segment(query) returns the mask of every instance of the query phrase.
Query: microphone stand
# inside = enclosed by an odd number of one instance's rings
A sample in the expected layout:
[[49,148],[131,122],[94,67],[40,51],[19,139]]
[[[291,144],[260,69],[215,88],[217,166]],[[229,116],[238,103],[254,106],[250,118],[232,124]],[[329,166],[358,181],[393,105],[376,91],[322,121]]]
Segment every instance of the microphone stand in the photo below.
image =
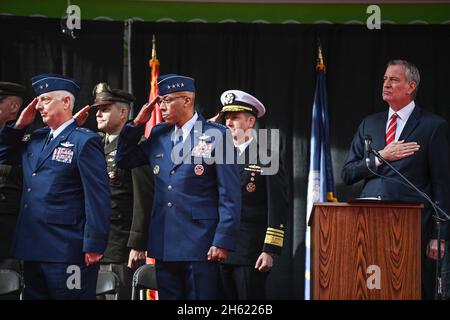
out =
[[381,161],[385,164],[401,177],[405,182],[427,200],[432,207],[435,213],[433,217],[436,223],[437,229],[437,236],[438,256],[436,262],[436,268],[435,275],[436,273],[435,282],[435,300],[440,300],[442,297],[442,287],[441,270],[439,261],[441,260],[441,238],[440,240],[441,222],[450,221],[450,216],[440,208],[437,203],[434,203],[428,195],[420,190],[410,181],[394,167],[385,159],[383,158],[377,150],[371,148],[367,151],[373,154]]

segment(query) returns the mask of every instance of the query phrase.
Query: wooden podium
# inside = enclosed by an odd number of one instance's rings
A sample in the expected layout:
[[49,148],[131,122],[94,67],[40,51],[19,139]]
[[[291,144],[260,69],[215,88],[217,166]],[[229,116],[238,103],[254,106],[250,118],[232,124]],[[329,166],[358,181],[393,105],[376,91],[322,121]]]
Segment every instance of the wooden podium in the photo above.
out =
[[422,204],[398,203],[375,201],[359,201],[350,203],[316,203],[313,207],[310,221],[311,229],[311,297],[316,300],[343,299],[349,300],[358,299],[376,300],[381,299],[397,300],[402,299],[421,299],[421,214]]

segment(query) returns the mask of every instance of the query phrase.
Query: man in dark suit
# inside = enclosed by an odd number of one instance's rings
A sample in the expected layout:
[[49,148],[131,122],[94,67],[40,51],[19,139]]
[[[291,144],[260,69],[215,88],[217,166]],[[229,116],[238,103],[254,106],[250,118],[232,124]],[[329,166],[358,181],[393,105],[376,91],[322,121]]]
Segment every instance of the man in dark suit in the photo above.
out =
[[265,113],[265,107],[257,98],[245,92],[238,90],[227,90],[221,96],[222,107],[221,114],[225,119],[225,124],[231,131],[238,154],[238,162],[240,166],[241,184],[235,188],[241,188],[242,196],[241,222],[236,251],[230,253],[220,266],[221,285],[223,298],[237,300],[262,300],[266,298],[266,281],[273,264],[273,256],[281,253],[284,239],[285,225],[284,227],[288,204],[284,172],[282,166],[272,175],[265,172],[271,163],[262,163],[260,153],[264,150],[264,156],[270,154],[271,158],[278,157],[277,164],[279,159],[279,154],[267,152],[268,147],[256,141],[257,137],[254,130],[256,119],[262,117]]
[[[79,128],[72,117],[74,101],[79,89],[77,82],[69,77],[52,74],[43,74],[32,78],[32,84],[37,96],[22,112],[15,123],[7,123],[0,133],[0,145],[7,150],[8,159],[19,159],[23,168],[23,190],[19,216],[13,244],[13,253],[15,257],[24,261],[25,297],[29,299],[95,299],[95,294],[99,262],[105,249],[109,230],[110,206],[106,206],[110,201],[109,181],[100,137],[87,129]],[[37,110],[48,127],[35,130],[27,142],[22,139],[27,126],[33,123]]]
[[[239,184],[239,169],[235,163],[233,146],[230,134],[223,125],[208,123],[194,108],[195,93],[194,78],[170,74],[158,77],[159,95],[150,104],[146,104],[135,119],[126,125],[120,134],[116,159],[118,167],[132,168],[150,163],[155,179],[155,195],[150,226],[148,248],[149,256],[156,259],[156,273],[158,285],[158,292],[161,299],[216,299],[218,280],[218,261],[225,259],[229,250],[235,249],[235,239],[239,226],[241,199],[240,189],[234,187]],[[160,108],[165,122],[152,128],[150,138],[143,143],[138,143],[144,131],[144,125],[150,118],[155,102],[160,102]]]
[[[415,191],[401,183],[402,179],[387,166],[371,156],[370,170],[386,178],[380,177],[370,172],[366,166],[364,146],[364,136],[372,136],[372,148],[378,150],[380,154],[422,191],[429,195],[445,212],[449,212],[449,185],[448,126],[445,120],[420,108],[414,101],[420,81],[419,70],[412,64],[403,60],[394,60],[389,62],[384,77],[382,97],[389,105],[389,110],[369,116],[362,121],[354,138],[346,161],[342,171],[342,178],[348,184],[352,184],[364,179],[364,186],[360,197],[377,197],[383,200],[395,200],[421,202],[425,205],[422,216],[422,273],[423,295],[424,299],[432,299],[434,295],[435,281],[435,262],[438,257],[437,228],[432,216],[434,213],[425,199]],[[441,237],[446,240],[448,236],[448,224],[442,224]],[[444,239],[440,245],[444,254]]]
[[[8,164],[7,157],[0,150],[0,268],[12,269],[20,273],[21,272],[20,263],[11,256],[11,246],[19,210],[22,185],[22,170],[19,166],[15,166]],[[25,87],[19,84],[8,82],[0,82],[0,131],[7,121],[16,120],[23,101],[26,91]]]
[[127,92],[119,89],[110,89],[106,83],[100,83],[94,88],[95,100],[91,107],[95,108],[98,129],[102,131],[102,141],[104,145],[104,153],[106,158],[110,189],[112,194],[111,202],[112,206],[110,229],[108,243],[99,269],[113,271],[118,275],[120,280],[119,295],[119,300],[131,300],[132,278],[135,271],[146,260],[145,252],[147,240],[147,226],[153,198],[153,177],[148,165],[128,170],[116,167],[115,161],[117,149],[118,136],[123,127],[128,120],[130,109],[130,104],[135,100],[134,96]]

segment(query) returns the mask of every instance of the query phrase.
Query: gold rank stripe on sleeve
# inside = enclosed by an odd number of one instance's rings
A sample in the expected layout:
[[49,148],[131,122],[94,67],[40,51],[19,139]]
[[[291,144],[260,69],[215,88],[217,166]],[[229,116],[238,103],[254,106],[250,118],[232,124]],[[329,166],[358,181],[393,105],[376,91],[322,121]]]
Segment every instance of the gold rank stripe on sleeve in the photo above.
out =
[[284,246],[283,245],[283,238],[281,237],[268,234],[267,233],[264,242],[266,244],[272,245],[280,247]]
[[268,234],[269,233],[270,233],[281,236],[282,238],[284,235],[284,231],[280,229],[269,227],[267,229]]
[[284,235],[284,231],[277,229],[269,227],[267,230],[265,239],[264,243],[280,247],[284,246],[283,245]]

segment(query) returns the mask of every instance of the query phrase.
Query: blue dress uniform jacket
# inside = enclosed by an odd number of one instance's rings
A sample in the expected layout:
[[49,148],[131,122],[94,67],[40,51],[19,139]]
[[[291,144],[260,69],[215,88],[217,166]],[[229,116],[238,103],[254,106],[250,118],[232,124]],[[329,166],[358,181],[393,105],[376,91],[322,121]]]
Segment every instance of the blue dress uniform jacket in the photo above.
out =
[[[174,127],[163,123],[154,127],[148,140],[138,145],[139,140],[143,134],[144,126],[134,127],[129,123],[124,128],[119,137],[118,149],[116,160],[118,166],[129,168],[140,166],[146,163],[150,163],[155,179],[155,197],[152,212],[148,246],[149,256],[166,261],[207,261],[207,252],[212,245],[234,251],[236,244],[235,238],[239,229],[241,202],[240,182],[239,169],[234,158],[234,164],[220,164],[201,157],[194,157],[190,151],[185,157],[190,163],[173,164],[171,157],[172,144],[171,135]],[[190,144],[190,150],[199,143],[201,134],[210,129],[214,129],[221,134],[215,140],[211,141],[212,147],[212,159],[218,154],[216,147],[222,145],[224,151],[228,142],[234,152],[230,134],[224,126],[207,122],[200,115],[185,142]],[[222,151],[226,159],[226,152]]]
[[87,129],[79,128],[74,121],[44,148],[43,148],[50,131],[48,127],[35,130],[28,141],[22,141],[25,130],[14,129],[11,123],[5,126],[0,133],[0,143],[3,155],[14,161],[18,161],[20,152],[23,169],[23,191],[20,210],[13,247],[13,255],[21,260],[84,264],[84,252],[103,253],[108,239],[110,210],[110,194],[105,160],[100,137]]

